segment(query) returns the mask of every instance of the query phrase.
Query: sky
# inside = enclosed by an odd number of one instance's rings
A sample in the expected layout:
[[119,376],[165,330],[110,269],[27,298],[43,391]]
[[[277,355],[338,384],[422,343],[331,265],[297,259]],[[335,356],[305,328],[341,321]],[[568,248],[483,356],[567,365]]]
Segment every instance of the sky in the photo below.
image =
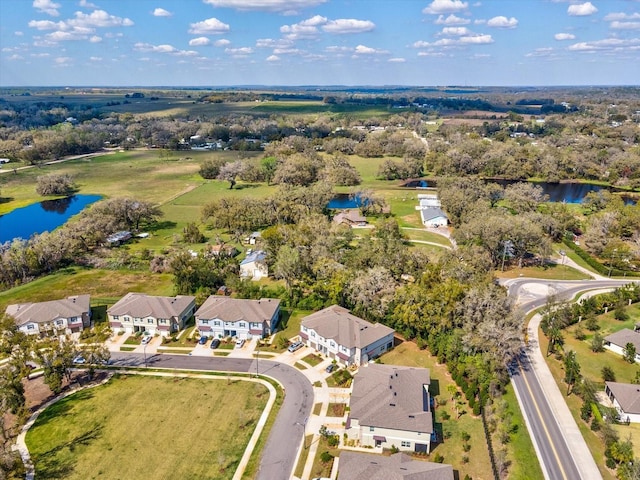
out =
[[208,87],[258,85],[331,85],[494,86],[639,85],[640,76],[640,0],[180,0],[0,0],[0,86],[195,86]]

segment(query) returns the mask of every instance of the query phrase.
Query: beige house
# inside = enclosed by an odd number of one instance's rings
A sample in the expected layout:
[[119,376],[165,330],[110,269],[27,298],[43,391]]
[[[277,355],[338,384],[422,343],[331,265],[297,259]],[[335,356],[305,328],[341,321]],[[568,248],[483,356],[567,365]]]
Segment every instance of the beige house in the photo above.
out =
[[128,333],[145,332],[153,335],[157,333],[164,336],[184,328],[186,322],[196,311],[195,296],[178,296],[174,297],[152,296],[140,293],[130,292],[107,310],[109,323],[112,329],[121,329]]
[[339,458],[339,470],[337,480],[383,479],[388,480],[454,480],[454,474],[452,465],[417,460],[413,460],[409,455],[401,452],[388,456],[349,451],[342,451]]
[[352,227],[355,226],[366,226],[367,222],[366,217],[360,214],[357,209],[352,209],[348,210],[345,210],[337,214],[333,218],[333,222],[337,224],[344,224]]
[[254,280],[256,281],[268,276],[268,266],[266,262],[266,252],[258,250],[254,252],[248,253],[246,257],[241,262],[239,267],[240,271],[239,274],[241,278]]
[[305,344],[326,355],[344,365],[361,365],[377,357],[393,347],[394,330],[384,325],[378,323],[374,324],[353,315],[346,308],[334,305],[302,318],[300,336]]
[[280,299],[263,298],[259,300],[241,299],[236,299],[226,296],[211,295],[195,313],[196,327],[202,336],[218,338],[233,337],[243,339],[262,338],[271,334],[275,329],[280,318]]
[[79,332],[85,328],[90,327],[91,312],[89,295],[77,295],[58,300],[34,303],[13,304],[6,307],[6,314],[13,317],[20,331],[32,335],[68,334]]
[[638,423],[640,422],[640,385],[614,382],[605,382],[605,392],[620,416],[620,421]]
[[387,448],[397,447],[400,451],[429,453],[431,440],[434,433],[430,394],[429,395],[430,375],[429,369],[376,364],[370,364],[358,370],[354,378],[349,415],[346,427],[349,438],[359,440],[361,446]]

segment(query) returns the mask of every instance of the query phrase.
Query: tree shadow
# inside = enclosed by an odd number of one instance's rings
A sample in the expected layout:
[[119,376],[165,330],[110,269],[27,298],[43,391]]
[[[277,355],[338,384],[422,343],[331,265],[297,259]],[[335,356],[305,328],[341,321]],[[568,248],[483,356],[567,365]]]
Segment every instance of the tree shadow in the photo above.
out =
[[0,197],[0,204],[7,203],[8,203],[14,200],[14,197]]
[[[65,416],[69,414],[73,406],[73,404],[79,400],[88,400],[93,398],[93,393],[89,390],[83,390],[60,400],[46,408],[38,417],[36,424],[44,424],[53,419]],[[45,402],[49,400],[45,398]]]
[[172,221],[168,221],[164,220],[166,221],[160,221],[148,226],[146,229],[147,230],[151,232],[155,232],[161,230],[166,230],[171,229],[176,227],[177,223]]
[[[57,445],[52,449],[34,457],[33,460],[36,467],[36,478],[57,479],[67,478],[73,470],[76,463],[73,454],[75,449],[80,445],[87,446],[93,441],[100,437],[103,426],[97,426],[93,429],[85,432],[64,443]],[[72,455],[66,459],[60,458],[58,454],[64,449],[68,449]]]
[[440,387],[439,380],[435,379],[432,378],[429,387],[429,391],[432,397],[436,397],[436,396],[440,395]]
[[260,184],[254,183],[250,183],[244,184],[236,184],[233,189],[236,190],[241,190],[249,188],[256,188],[260,186]]

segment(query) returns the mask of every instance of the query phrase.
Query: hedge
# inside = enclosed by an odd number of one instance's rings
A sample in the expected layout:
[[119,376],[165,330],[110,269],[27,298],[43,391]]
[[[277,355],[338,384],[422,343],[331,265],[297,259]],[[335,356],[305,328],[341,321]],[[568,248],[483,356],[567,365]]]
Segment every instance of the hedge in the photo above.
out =
[[563,242],[566,246],[573,250],[576,254],[595,270],[602,275],[613,276],[621,276],[625,275],[630,276],[640,276],[639,272],[625,271],[614,268],[604,265],[599,262],[586,251],[569,239],[565,238]]

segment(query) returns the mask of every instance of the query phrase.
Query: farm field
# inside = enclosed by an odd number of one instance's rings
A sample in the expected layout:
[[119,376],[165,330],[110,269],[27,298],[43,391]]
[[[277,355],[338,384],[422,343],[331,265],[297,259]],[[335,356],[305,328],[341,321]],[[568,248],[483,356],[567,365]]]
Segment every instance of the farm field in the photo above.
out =
[[[268,398],[267,388],[259,384],[221,379],[156,378],[137,376],[118,376],[105,385],[79,392],[56,403],[43,412],[29,432],[26,440],[36,466],[36,478],[82,480],[99,478],[124,479],[165,478],[168,471],[172,478],[191,479],[231,479]],[[194,439],[197,439],[198,458],[194,457]]]

